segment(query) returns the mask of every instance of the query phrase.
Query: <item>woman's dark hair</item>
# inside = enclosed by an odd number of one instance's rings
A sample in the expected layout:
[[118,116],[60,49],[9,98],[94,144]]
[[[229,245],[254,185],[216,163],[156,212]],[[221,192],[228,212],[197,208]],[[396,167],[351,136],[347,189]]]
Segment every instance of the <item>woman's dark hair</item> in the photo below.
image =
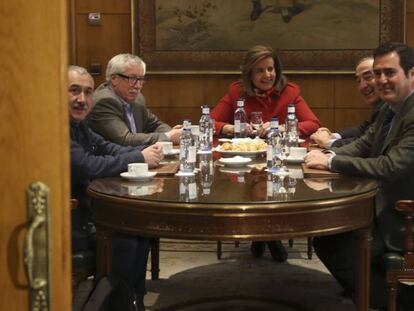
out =
[[266,58],[273,57],[276,76],[275,85],[276,90],[280,91],[286,86],[287,82],[287,78],[283,75],[282,70],[282,66],[281,62],[279,58],[276,54],[271,47],[261,45],[257,45],[249,49],[246,54],[243,63],[241,67],[242,71],[242,75],[241,80],[244,95],[251,96],[255,96],[255,87],[252,82],[251,77],[254,66],[260,61]]
[[398,42],[388,42],[381,45],[374,50],[374,58],[380,57],[386,55],[390,53],[395,52],[399,55],[400,61],[400,66],[403,68],[405,75],[408,75],[409,70],[414,67],[414,50],[408,46],[402,43]]

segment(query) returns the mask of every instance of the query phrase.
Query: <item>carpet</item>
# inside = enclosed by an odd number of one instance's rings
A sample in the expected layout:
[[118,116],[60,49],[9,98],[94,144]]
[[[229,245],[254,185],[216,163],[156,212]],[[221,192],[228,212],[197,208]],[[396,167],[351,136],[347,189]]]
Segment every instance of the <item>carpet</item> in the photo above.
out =
[[283,241],[289,252],[288,262],[280,263],[273,261],[267,249],[262,258],[258,259],[253,257],[250,253],[250,242],[242,242],[238,248],[231,242],[223,242],[223,250],[222,259],[218,260],[216,254],[216,242],[166,240],[161,239],[160,249],[160,280],[151,281],[149,272],[147,278],[147,294],[144,302],[148,311],[243,311],[247,310],[258,311],[352,311],[356,309],[351,301],[343,298],[339,294],[342,290],[315,255],[309,260],[306,253],[307,240],[296,240],[292,248],[287,247],[287,241]]
[[165,308],[158,309],[158,311],[168,311],[172,310],[179,311],[267,311],[271,310],[286,311],[312,311],[290,302],[283,302],[264,298],[248,297],[241,297],[232,296],[228,297],[217,297],[177,303],[176,305],[171,305]]

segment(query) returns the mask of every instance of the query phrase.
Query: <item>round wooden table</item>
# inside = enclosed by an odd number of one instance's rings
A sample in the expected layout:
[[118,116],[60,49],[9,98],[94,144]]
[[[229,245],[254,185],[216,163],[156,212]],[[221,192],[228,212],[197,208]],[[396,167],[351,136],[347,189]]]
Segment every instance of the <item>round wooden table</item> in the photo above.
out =
[[[99,272],[108,272],[111,260],[111,235],[118,232],[150,237],[207,240],[270,240],[327,235],[356,230],[359,234],[358,289],[358,310],[368,310],[370,253],[370,228],[373,217],[374,196],[377,190],[377,184],[374,180],[340,175],[332,178],[301,178],[301,166],[290,167],[291,174],[298,178],[286,177],[284,181],[285,191],[280,192],[280,185],[275,187],[269,180],[270,176],[265,171],[254,168],[249,172],[246,168],[238,169],[215,166],[213,181],[208,191],[201,185],[204,174],[198,173],[193,177],[156,177],[149,181],[129,181],[120,177],[99,179],[92,182],[88,189],[88,193],[93,199],[95,210],[95,221],[97,228],[97,252]],[[279,178],[272,176],[279,182]]]

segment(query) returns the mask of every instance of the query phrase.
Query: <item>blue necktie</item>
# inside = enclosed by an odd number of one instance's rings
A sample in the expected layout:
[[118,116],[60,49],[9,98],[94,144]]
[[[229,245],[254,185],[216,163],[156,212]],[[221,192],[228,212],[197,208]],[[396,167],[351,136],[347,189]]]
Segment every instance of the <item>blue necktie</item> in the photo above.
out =
[[126,113],[130,126],[131,131],[132,133],[136,133],[137,132],[136,129],[134,117],[132,112],[132,108],[131,105],[127,104],[128,105],[124,105]]

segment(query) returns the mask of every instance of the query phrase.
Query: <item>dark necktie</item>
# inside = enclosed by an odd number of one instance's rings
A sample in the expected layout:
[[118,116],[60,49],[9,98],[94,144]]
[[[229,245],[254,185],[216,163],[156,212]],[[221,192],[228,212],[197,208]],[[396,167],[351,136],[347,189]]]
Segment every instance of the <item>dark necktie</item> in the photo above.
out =
[[389,133],[393,118],[395,114],[392,109],[388,109],[388,110],[385,115],[378,141],[381,146],[381,150],[384,143],[388,134]]
[[126,111],[126,113],[130,126],[131,131],[132,133],[136,133],[137,132],[135,124],[135,122],[132,110],[132,106],[128,104],[124,106]]

